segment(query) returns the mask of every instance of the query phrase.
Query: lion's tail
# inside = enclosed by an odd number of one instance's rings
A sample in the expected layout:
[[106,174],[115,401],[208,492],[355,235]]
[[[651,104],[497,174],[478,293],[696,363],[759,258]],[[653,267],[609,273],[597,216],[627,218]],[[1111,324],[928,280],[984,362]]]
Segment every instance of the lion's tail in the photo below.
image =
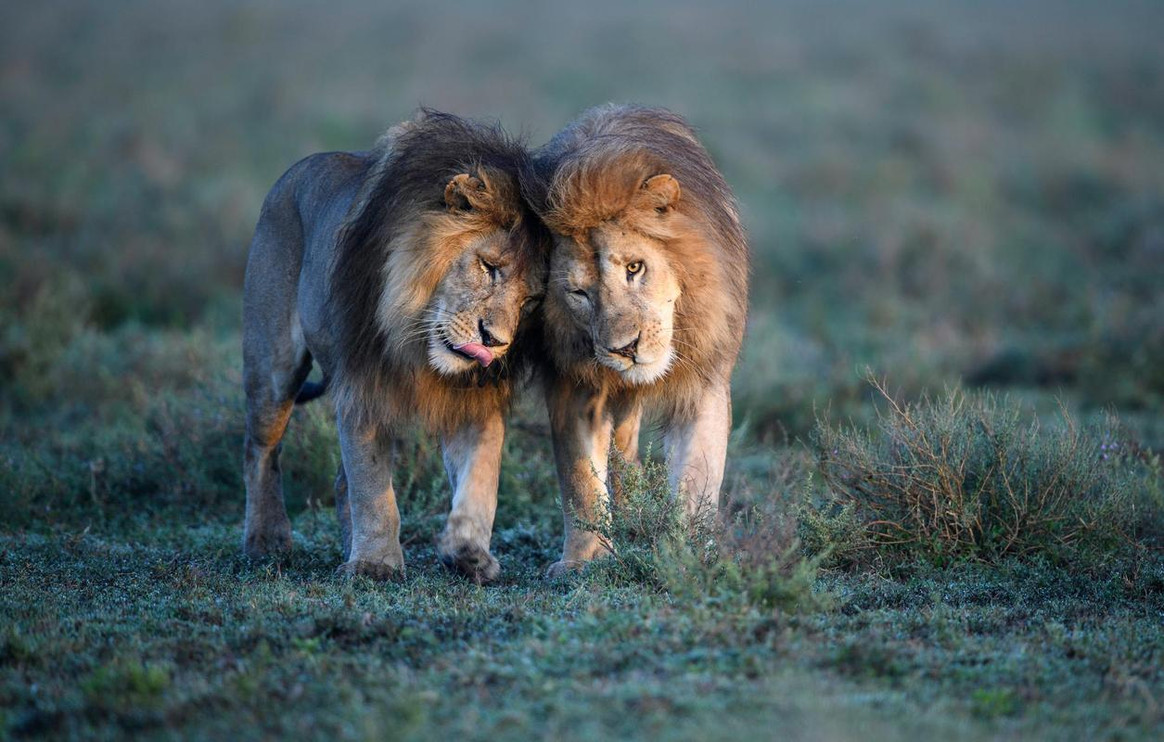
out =
[[295,399],[295,403],[298,404],[309,402],[323,395],[327,390],[327,380],[326,378],[320,382],[305,382],[301,387]]

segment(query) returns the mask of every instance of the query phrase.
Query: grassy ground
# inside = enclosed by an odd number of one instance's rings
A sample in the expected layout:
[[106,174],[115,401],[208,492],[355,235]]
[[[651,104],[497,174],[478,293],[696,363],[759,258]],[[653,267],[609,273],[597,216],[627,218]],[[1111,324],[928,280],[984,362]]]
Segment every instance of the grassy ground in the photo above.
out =
[[[559,5],[508,0],[437,8],[427,4],[121,2],[116,8],[66,1],[0,10],[0,737],[225,736],[462,737],[1155,738],[1164,732],[1164,491],[1157,452],[1164,447],[1164,49],[1157,38],[1164,14],[1155,3],[858,3]],[[239,556],[242,493],[238,315],[245,247],[264,192],[287,165],[312,150],[361,148],[419,103],[499,119],[540,143],[581,109],[611,99],[669,105],[695,122],[740,199],[755,250],[752,320],[734,384],[736,412],[727,488],[733,525],[706,554],[666,531],[618,530],[626,559],[555,584],[539,577],[560,544],[561,526],[543,416],[532,393],[515,416],[506,449],[495,548],[504,568],[502,584],[478,589],[440,570],[431,546],[449,495],[433,443],[418,433],[406,444],[400,482],[409,577],[389,586],[334,578],[339,539],[329,508],[338,453],[325,402],[297,410],[284,456],[297,551],[286,561],[251,565]],[[895,399],[935,398],[915,411],[939,445],[926,447],[869,381],[883,378]],[[942,407],[967,389],[966,410]],[[989,408],[980,387],[1003,394]]]
[[8,733],[117,736],[130,730],[218,738],[230,731],[371,737],[564,738],[726,738],[760,735],[799,739],[1018,736],[1150,736],[1158,727],[1164,569],[1126,581],[1074,577],[1057,569],[1017,565],[910,571],[890,578],[869,574],[827,575],[819,586],[836,594],[836,609],[803,615],[747,609],[710,600],[677,599],[637,586],[613,586],[591,577],[550,584],[539,577],[557,542],[527,528],[502,529],[496,541],[507,575],[498,587],[477,588],[442,571],[428,545],[412,547],[410,575],[401,583],[387,586],[332,577],[338,547],[331,530],[306,513],[297,520],[299,553],[289,562],[257,568],[238,557],[236,527],[190,523],[123,531],[113,540],[85,534],[5,536],[0,609],[11,619],[0,646]]

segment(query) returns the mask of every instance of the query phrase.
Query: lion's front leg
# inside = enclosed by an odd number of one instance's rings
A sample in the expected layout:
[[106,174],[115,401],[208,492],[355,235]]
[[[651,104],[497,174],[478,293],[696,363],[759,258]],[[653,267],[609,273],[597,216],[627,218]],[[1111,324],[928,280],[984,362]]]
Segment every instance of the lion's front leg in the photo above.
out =
[[[613,445],[624,464],[633,465],[639,463],[639,436],[641,428],[643,410],[641,404],[636,400],[629,400],[612,408]],[[621,477],[616,470],[608,479],[615,512],[625,503],[625,494]]]
[[489,550],[492,530],[497,504],[497,494],[504,429],[502,417],[499,411],[486,420],[442,437],[443,460],[453,491],[452,508],[445,528],[438,540],[438,552],[443,564],[480,584],[493,581],[499,576],[500,566]]
[[562,558],[548,569],[547,576],[552,578],[581,567],[587,562],[608,552],[608,547],[597,533],[584,527],[583,522],[595,523],[604,519],[609,513],[610,495],[607,485],[608,459],[612,435],[612,419],[605,395],[581,388],[567,380],[560,380],[548,388],[547,395],[554,451],[563,504],[565,536]]
[[718,510],[720,491],[724,474],[731,421],[730,386],[726,380],[708,388],[698,406],[693,417],[687,420],[672,421],[664,440],[671,489],[679,496],[689,517],[714,518]]
[[345,562],[349,559],[351,551],[352,531],[351,513],[348,498],[348,488],[346,475],[341,463],[338,469],[334,484],[337,519],[340,528],[342,553]]
[[401,574],[405,565],[399,539],[400,519],[392,482],[394,440],[381,426],[352,424],[341,415],[339,421],[339,435],[344,474],[347,484],[346,506],[350,514],[350,554],[340,570],[350,575],[363,574],[378,579],[387,579]]

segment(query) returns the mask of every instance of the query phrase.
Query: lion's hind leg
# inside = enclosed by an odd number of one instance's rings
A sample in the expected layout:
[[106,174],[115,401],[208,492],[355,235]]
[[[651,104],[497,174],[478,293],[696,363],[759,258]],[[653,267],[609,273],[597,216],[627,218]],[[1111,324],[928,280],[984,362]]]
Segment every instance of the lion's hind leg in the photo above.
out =
[[291,549],[291,527],[283,499],[280,457],[283,437],[299,390],[311,369],[312,359],[305,349],[292,343],[282,353],[276,352],[258,362],[249,357],[244,371],[247,401],[246,430],[244,449],[244,476],[246,491],[246,507],[243,548],[248,557],[257,558]]

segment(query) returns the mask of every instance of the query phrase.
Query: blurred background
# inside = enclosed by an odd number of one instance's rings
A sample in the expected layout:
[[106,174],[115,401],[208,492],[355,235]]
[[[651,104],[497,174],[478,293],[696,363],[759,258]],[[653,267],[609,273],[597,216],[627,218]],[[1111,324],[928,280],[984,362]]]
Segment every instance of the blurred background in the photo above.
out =
[[[1156,2],[643,2],[290,2],[48,1],[0,8],[0,491],[0,518],[12,523],[57,522],[135,502],[211,505],[226,519],[241,513],[240,291],[249,239],[265,191],[289,164],[314,151],[367,148],[381,131],[422,105],[499,121],[537,146],[589,105],[618,100],[668,106],[694,123],[741,202],[754,253],[751,321],[734,388],[740,462],[797,446],[818,416],[861,421],[873,410],[865,368],[907,398],[955,385],[998,388],[1037,415],[1063,404],[1084,420],[1113,408],[1142,445],[1164,448],[1164,175],[1164,6]],[[288,490],[293,509],[329,495],[337,454],[325,404],[298,412],[288,442]],[[554,488],[543,440],[535,404],[520,414],[503,481],[503,504],[534,501],[553,514]],[[430,445],[418,441],[402,492],[444,487]]]

